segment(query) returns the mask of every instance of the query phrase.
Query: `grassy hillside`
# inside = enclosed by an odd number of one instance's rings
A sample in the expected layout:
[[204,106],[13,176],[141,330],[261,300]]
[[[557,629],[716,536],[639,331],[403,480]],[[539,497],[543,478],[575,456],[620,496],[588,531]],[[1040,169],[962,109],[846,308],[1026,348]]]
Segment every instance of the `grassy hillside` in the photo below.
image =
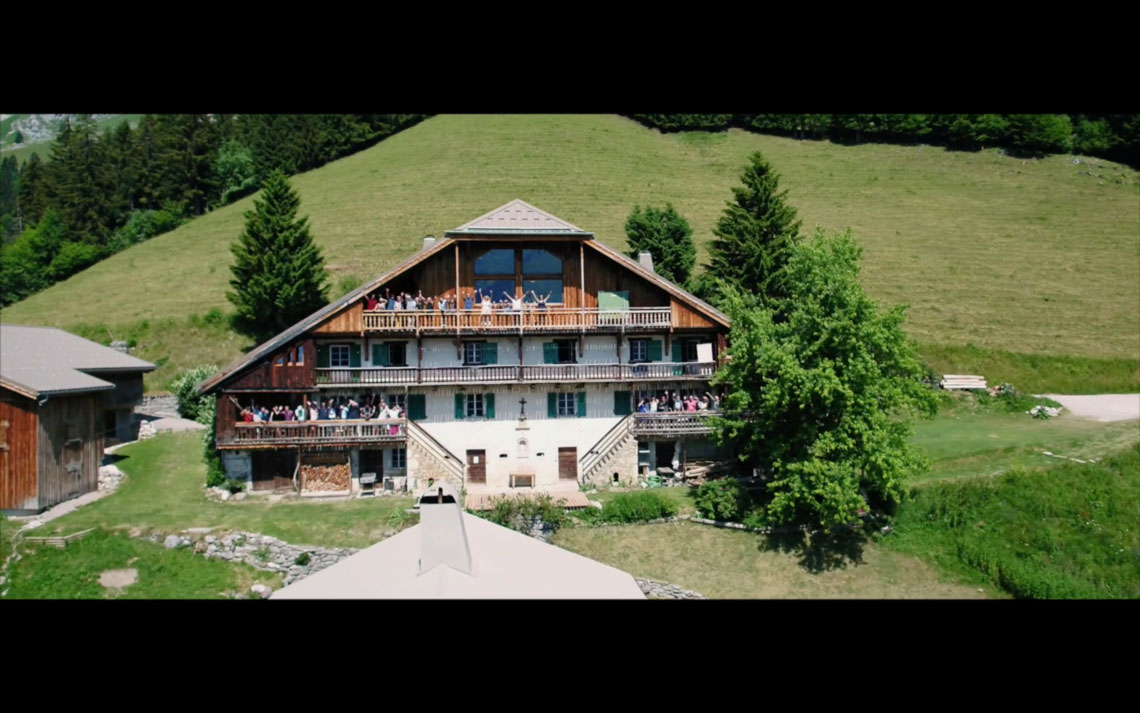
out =
[[931,559],[948,571],[981,574],[1015,596],[1031,598],[1140,598],[1140,540],[1135,525],[1140,519],[1140,443],[1127,450],[1097,463],[1071,463],[1042,472],[1015,470],[995,479],[975,479],[917,489],[913,499],[901,506],[895,533],[884,541],[890,548]]
[[[601,241],[624,249],[623,223],[634,204],[672,202],[692,223],[703,261],[711,231],[751,150],[762,150],[778,170],[807,230],[817,224],[833,231],[850,226],[865,247],[864,283],[872,295],[889,303],[910,303],[908,330],[952,367],[957,350],[971,343],[989,355],[1000,349],[1018,355],[1035,353],[1087,359],[1117,359],[1106,366],[1136,380],[1140,322],[1140,216],[1140,173],[1103,161],[1072,163],[1072,156],[1024,161],[990,153],[961,153],[936,148],[881,145],[842,146],[730,131],[722,134],[660,134],[627,119],[611,116],[436,116],[367,150],[294,178],[316,239],[322,245],[334,279],[373,276],[417,250],[425,233],[438,235],[517,196],[595,233]],[[133,329],[143,320],[181,323],[214,307],[225,309],[231,241],[239,234],[251,197],[117,255],[2,312],[4,322]],[[185,365],[175,352],[170,362]]]

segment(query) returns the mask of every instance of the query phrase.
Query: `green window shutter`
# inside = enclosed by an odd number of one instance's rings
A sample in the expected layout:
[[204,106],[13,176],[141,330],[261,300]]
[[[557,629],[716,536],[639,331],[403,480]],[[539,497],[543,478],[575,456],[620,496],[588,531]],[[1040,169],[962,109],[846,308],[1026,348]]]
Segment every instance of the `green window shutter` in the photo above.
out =
[[684,340],[674,340],[672,347],[672,362],[684,362]]
[[408,417],[412,420],[419,420],[426,419],[426,396],[423,394],[408,394]]
[[361,346],[358,344],[350,344],[350,367],[357,368],[361,366]]
[[328,368],[330,363],[329,345],[317,345],[317,368]]
[[543,348],[544,364],[554,364],[558,363],[558,350],[556,342],[548,342],[543,344]]
[[485,417],[488,419],[495,419],[495,395],[492,393],[488,393],[484,395],[484,403]]
[[649,340],[647,346],[647,357],[649,361],[654,362],[661,361],[663,357],[663,342],[660,340]]
[[387,344],[372,344],[372,366],[389,366],[389,349]]
[[547,396],[548,408],[548,418],[552,419],[557,418],[557,392],[548,392]]
[[577,416],[581,418],[586,416],[586,392],[577,392]]
[[632,392],[628,391],[614,391],[614,415],[619,416],[627,415],[631,413],[631,404]]
[[465,394],[461,393],[457,393],[454,397],[454,405],[455,417],[457,420],[461,420],[465,418]]
[[497,353],[498,343],[488,342],[483,345],[483,363],[487,365],[498,364]]

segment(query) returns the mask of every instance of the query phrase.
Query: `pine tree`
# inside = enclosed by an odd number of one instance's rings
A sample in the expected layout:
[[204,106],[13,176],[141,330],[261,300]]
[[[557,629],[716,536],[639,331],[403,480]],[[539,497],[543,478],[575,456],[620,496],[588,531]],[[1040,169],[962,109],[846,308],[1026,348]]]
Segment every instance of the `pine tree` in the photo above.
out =
[[38,154],[33,153],[29,159],[22,165],[17,194],[17,215],[19,219],[17,228],[20,232],[39,221],[47,208],[47,178],[44,167]]
[[644,210],[637,205],[627,220],[625,228],[630,248],[630,256],[636,259],[640,252],[648,252],[652,255],[655,272],[679,285],[685,285],[696,259],[696,249],[692,239],[692,230],[687,221],[669,204],[663,209],[647,206]]
[[709,245],[711,261],[707,268],[709,274],[749,293],[754,293],[765,299],[778,299],[785,296],[786,290],[783,284],[783,270],[788,258],[788,250],[797,238],[800,225],[795,209],[786,203],[787,191],[778,192],[779,177],[760,153],[756,152],[750,158],[750,164],[742,175],[743,187],[733,187],[734,201],[729,203],[713,232],[716,237]]
[[306,217],[296,219],[300,198],[281,171],[274,171],[267,178],[259,198],[255,199],[253,210],[247,212],[245,230],[232,247],[235,260],[230,283],[234,291],[226,295],[237,309],[237,325],[252,336],[264,339],[288,327],[326,304],[328,289],[328,277],[321,252],[310,236]]

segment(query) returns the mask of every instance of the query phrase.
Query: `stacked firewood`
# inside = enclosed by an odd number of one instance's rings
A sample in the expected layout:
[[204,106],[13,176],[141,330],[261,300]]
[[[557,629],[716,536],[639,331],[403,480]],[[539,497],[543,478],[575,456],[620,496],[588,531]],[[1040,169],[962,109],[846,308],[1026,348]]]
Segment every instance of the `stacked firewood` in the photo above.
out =
[[300,469],[301,488],[305,491],[327,492],[332,491],[345,491],[350,489],[351,475],[351,469],[349,463],[337,465],[302,465]]

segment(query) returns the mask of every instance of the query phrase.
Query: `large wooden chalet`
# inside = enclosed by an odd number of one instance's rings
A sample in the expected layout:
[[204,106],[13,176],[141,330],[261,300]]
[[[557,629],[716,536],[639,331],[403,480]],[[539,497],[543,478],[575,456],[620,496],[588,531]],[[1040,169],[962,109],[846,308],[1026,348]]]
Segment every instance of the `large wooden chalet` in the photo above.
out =
[[[580,483],[629,483],[675,463],[683,449],[686,459],[715,458],[703,416],[692,413],[635,413],[639,397],[671,391],[705,393],[725,344],[730,321],[724,314],[653,272],[650,261],[638,262],[595,240],[593,235],[518,199],[446,234],[442,240],[427,238],[419,252],[385,274],[291,327],[199,386],[200,392],[217,394],[217,446],[229,476],[250,481],[253,490],[292,488],[358,492],[372,488],[421,490],[431,479],[448,481],[470,493],[500,492],[517,487],[576,490]],[[394,420],[361,419],[251,423],[240,420],[241,408],[350,400],[360,403],[373,398],[400,405],[407,417]],[[454,307],[410,310],[368,309],[368,296],[386,290],[455,300]],[[521,312],[496,307],[487,315],[471,297],[477,292],[526,299]],[[550,296],[545,310],[536,305],[532,293]]]

